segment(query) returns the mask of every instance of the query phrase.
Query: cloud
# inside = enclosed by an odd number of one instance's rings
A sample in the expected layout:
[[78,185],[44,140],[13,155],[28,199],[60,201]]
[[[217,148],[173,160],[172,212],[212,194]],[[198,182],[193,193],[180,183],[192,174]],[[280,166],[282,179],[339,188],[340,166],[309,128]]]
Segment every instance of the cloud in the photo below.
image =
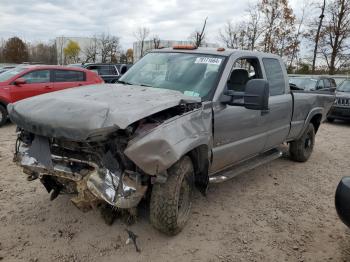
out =
[[[0,7],[0,38],[7,38],[16,35],[28,41],[45,41],[60,36],[91,36],[95,34],[108,33],[119,36],[124,49],[130,47],[135,40],[133,33],[139,25],[151,28],[151,35],[159,35],[162,39],[181,40],[186,40],[195,29],[200,28],[205,18],[208,17],[207,35],[209,42],[217,42],[218,31],[229,20],[241,20],[248,6],[247,1],[218,0],[121,0],[117,1],[103,0],[98,1],[92,0],[5,0],[1,0]],[[292,0],[293,7],[297,7],[303,0]]]

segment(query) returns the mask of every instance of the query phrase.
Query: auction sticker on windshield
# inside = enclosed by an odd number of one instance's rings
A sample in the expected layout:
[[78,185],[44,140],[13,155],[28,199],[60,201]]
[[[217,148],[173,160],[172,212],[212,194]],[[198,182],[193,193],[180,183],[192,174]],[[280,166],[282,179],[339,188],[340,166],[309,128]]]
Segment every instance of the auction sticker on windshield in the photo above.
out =
[[220,65],[222,61],[222,59],[221,58],[207,57],[199,57],[195,60],[195,64],[207,64]]

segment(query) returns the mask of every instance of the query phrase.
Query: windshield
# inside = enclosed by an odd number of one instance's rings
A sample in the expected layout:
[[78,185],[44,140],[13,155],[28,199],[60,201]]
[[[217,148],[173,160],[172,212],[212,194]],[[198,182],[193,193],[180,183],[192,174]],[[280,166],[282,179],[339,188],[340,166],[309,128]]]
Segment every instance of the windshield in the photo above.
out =
[[149,53],[127,71],[120,79],[121,83],[145,86],[149,86],[157,88],[176,90],[181,92],[186,95],[191,96],[204,97],[208,95],[214,86],[224,61],[224,57],[211,55],[182,53]]
[[10,79],[20,73],[28,69],[24,67],[17,67],[13,69],[11,69],[0,74],[0,82],[4,82]]
[[310,78],[306,78],[294,77],[289,79],[289,83],[295,84],[296,86],[305,90],[306,91],[314,90],[316,89],[317,79]]
[[345,80],[338,88],[337,90],[343,92],[350,92],[350,80]]

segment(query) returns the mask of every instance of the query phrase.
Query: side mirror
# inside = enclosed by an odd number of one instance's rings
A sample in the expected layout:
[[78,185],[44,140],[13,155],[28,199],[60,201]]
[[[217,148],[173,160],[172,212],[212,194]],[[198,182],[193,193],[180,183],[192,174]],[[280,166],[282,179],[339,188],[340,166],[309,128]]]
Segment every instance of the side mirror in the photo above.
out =
[[26,80],[22,78],[17,78],[14,82],[15,85],[19,86],[25,84],[26,84]]
[[335,199],[335,205],[338,215],[344,224],[346,224],[349,228],[350,226],[350,177],[343,177],[339,184],[338,185],[336,192]]
[[258,110],[268,110],[269,94],[269,85],[267,81],[262,79],[254,79],[249,81],[248,81],[246,85],[246,90],[244,96],[244,105],[247,109]]
[[232,90],[226,90],[220,98],[220,102],[231,105],[239,106],[243,106],[248,109],[255,110],[268,110],[269,94],[269,85],[267,81],[263,79],[254,79],[249,81],[248,81],[245,87],[245,92],[240,92]]

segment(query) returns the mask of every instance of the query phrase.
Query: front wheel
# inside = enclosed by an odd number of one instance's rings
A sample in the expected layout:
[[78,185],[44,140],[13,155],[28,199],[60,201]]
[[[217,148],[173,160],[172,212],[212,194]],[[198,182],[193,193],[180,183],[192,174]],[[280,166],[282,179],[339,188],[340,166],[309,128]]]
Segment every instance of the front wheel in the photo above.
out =
[[289,150],[291,159],[298,162],[306,162],[309,158],[311,155],[315,142],[315,130],[313,124],[310,123],[307,128],[299,139],[291,142]]
[[182,230],[189,218],[192,204],[192,196],[194,172],[192,161],[188,156],[185,156],[168,169],[168,177],[166,182],[162,184],[154,184],[151,195],[150,208],[150,220],[152,225],[162,232],[168,235],[175,235]]
[[0,105],[0,127],[4,125],[6,123],[8,115],[6,108],[4,106]]

